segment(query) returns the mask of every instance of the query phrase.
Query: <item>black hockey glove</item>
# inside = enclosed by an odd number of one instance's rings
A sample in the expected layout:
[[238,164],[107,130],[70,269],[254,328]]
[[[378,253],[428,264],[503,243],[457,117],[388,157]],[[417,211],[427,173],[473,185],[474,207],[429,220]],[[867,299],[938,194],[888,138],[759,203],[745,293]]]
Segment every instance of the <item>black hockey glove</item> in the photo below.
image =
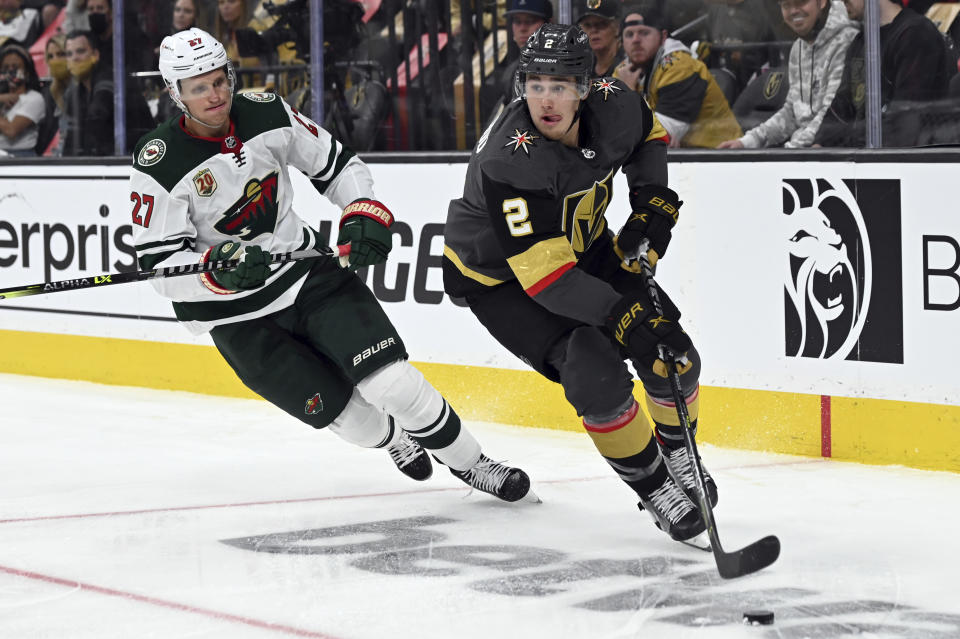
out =
[[[652,370],[662,377],[666,377],[666,366],[659,358],[658,344],[666,344],[677,356],[684,356],[691,346],[691,341],[679,324],[680,312],[666,294],[658,287],[659,297],[663,310],[662,315],[656,312],[650,299],[644,291],[633,295],[624,297],[612,307],[606,322],[607,326],[619,343],[623,345],[630,357],[644,367]],[[685,372],[684,366],[679,366],[678,371]]]
[[203,255],[201,262],[209,262],[232,259],[243,260],[235,269],[206,272],[200,275],[201,282],[210,290],[219,294],[231,294],[243,290],[255,289],[262,286],[271,273],[269,266],[271,259],[270,254],[262,250],[260,246],[252,244],[245,247],[238,241],[228,240],[207,249]]
[[390,228],[393,222],[393,216],[383,203],[375,200],[357,199],[345,208],[341,218],[337,245],[349,245],[348,266],[352,270],[385,262],[392,247],[392,235]]
[[655,252],[657,256],[649,256],[651,265],[655,265],[657,259],[663,257],[671,238],[672,230],[678,219],[679,209],[682,204],[676,193],[667,187],[652,184],[640,187],[631,191],[629,196],[632,212],[617,238],[617,245],[628,258],[635,257],[644,238],[649,240],[649,249]]

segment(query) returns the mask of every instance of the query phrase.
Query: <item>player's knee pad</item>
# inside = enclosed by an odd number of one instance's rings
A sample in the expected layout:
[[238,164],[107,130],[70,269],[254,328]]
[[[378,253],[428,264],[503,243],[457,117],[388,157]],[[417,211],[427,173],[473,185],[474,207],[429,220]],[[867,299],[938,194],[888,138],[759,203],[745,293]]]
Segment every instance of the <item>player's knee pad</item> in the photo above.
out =
[[421,424],[433,422],[444,411],[444,400],[438,391],[432,387],[418,370],[405,360],[398,360],[379,369],[360,382],[357,386],[364,399],[392,415],[402,424]]
[[632,397],[633,385],[632,379],[619,351],[614,347],[609,338],[595,327],[582,327],[574,330],[566,338],[566,347],[559,358],[554,358],[552,362],[559,370],[566,398],[581,416],[604,416],[613,414]]
[[363,399],[355,388],[353,393],[344,409],[329,426],[330,430],[346,441],[362,447],[369,448],[381,447],[388,444],[393,434],[393,427],[388,416],[374,406]]

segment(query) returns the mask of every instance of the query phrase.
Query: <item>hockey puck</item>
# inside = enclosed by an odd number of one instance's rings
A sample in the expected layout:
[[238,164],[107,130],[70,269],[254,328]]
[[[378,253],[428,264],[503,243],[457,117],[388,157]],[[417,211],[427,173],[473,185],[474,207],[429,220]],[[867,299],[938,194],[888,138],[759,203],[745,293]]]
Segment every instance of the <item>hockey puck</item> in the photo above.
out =
[[774,614],[772,611],[764,610],[751,610],[743,612],[743,623],[747,625],[772,625],[774,622]]

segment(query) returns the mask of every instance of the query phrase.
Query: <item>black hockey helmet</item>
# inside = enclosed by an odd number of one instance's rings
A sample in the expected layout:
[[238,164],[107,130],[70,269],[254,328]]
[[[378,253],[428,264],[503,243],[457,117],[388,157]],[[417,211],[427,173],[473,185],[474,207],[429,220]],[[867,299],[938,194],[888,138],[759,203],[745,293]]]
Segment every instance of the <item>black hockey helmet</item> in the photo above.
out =
[[567,25],[546,23],[530,36],[521,52],[518,67],[514,77],[515,95],[525,98],[524,87],[527,74],[541,75],[570,76],[576,78],[578,92],[581,98],[586,97],[589,89],[589,82],[593,71],[594,59],[588,36],[576,25]]

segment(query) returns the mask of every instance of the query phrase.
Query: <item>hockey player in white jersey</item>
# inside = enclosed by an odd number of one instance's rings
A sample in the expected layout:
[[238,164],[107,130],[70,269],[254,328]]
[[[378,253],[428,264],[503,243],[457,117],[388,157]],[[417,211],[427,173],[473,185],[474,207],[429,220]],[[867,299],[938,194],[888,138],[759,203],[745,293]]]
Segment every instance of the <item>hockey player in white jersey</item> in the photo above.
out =
[[[372,294],[353,270],[384,262],[391,247],[392,212],[374,197],[372,177],[366,165],[328,133],[272,93],[235,94],[236,77],[222,44],[208,33],[194,28],[166,37],[161,44],[159,68],[172,98],[183,113],[143,137],[135,147],[131,186],[135,243],[140,266],[145,269],[224,259],[241,259],[239,267],[190,277],[152,280],[157,291],[172,300],[177,318],[195,334],[209,331],[217,348],[248,388],[314,428],[328,427],[340,437],[359,446],[385,448],[401,471],[419,481],[432,476],[429,452],[468,485],[512,502],[529,494],[530,480],[523,471],[490,460],[447,402],[408,361],[404,343]],[[269,254],[323,247],[323,239],[294,212],[290,166],[305,173],[319,192],[343,210],[337,243],[348,251],[349,269],[330,256],[271,266]]]

